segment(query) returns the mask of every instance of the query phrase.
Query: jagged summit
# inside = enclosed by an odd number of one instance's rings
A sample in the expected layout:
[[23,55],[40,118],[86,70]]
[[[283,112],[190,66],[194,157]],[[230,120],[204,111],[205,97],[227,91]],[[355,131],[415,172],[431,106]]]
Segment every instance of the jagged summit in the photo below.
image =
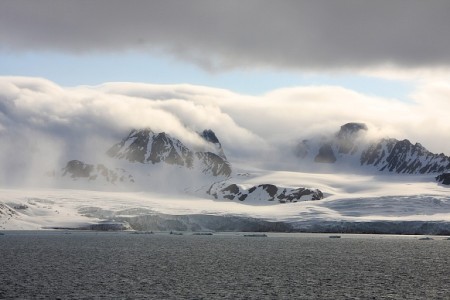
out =
[[200,133],[200,136],[207,141],[212,143],[219,144],[221,144],[220,143],[214,132],[210,129],[205,129],[204,131]]
[[399,173],[416,174],[441,173],[450,169],[450,157],[446,156],[443,154],[434,154],[429,151],[419,143],[413,144],[407,139],[401,140],[385,138],[371,144],[362,152],[360,160],[361,165],[374,165],[378,170]]
[[378,171],[394,173],[417,174],[441,173],[450,170],[450,157],[440,154],[434,154],[429,151],[419,143],[413,144],[408,139],[400,140],[389,138],[385,138],[374,141],[369,141],[364,138],[364,134],[369,130],[365,123],[348,123],[341,126],[339,131],[334,135],[324,139],[320,139],[304,140],[296,146],[295,152],[297,156],[303,159],[312,159],[315,163],[332,164],[339,164],[340,167],[352,167],[355,171],[363,166],[372,168]]
[[365,123],[361,123],[351,122],[352,123],[348,123],[341,126],[339,131],[336,136],[340,139],[345,139],[353,137],[358,134],[362,131],[368,131],[368,127]]
[[314,158],[314,162],[321,163],[335,163],[338,159],[338,155],[350,154],[354,154],[358,151],[360,147],[358,139],[362,133],[365,133],[368,129],[367,124],[362,123],[351,122],[353,123],[348,123],[341,126],[339,131],[334,136],[323,143],[319,146],[317,155]]
[[163,161],[169,164],[192,167],[193,153],[177,139],[173,138],[164,132],[155,134],[151,129],[145,128],[147,129],[136,130],[132,130],[129,135],[120,142],[111,147],[107,152],[109,156],[120,159],[125,159],[131,162],[148,163],[152,163],[154,164]]
[[210,173],[215,176],[223,175],[228,177],[231,173],[231,168],[223,153],[219,140],[211,130],[206,130],[203,132],[207,138],[216,141],[215,145],[216,153],[209,151],[195,151],[189,148],[179,140],[164,132],[155,133],[150,128],[138,130],[132,130],[129,135],[120,142],[111,147],[107,152],[110,157],[127,160],[131,162],[136,162],[145,164],[149,163],[153,164],[162,163],[181,166],[192,169],[196,165],[200,165],[204,173]]
[[198,134],[206,141],[214,146],[215,151],[214,151],[217,155],[226,160],[227,159],[224,152],[221,144],[215,133],[210,129],[206,129],[202,132]]

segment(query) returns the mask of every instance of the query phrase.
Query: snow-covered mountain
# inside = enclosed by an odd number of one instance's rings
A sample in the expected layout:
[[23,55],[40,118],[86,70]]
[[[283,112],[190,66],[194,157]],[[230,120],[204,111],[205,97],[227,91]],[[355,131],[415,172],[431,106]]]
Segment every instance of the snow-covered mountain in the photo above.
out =
[[[160,187],[165,184],[160,181],[170,181],[166,188],[170,193],[174,190],[185,190],[204,197],[208,195],[214,199],[243,201],[247,203],[264,202],[272,201],[278,203],[285,203],[323,199],[323,193],[318,189],[302,187],[280,187],[270,183],[262,183],[252,186],[242,185],[239,176],[232,177],[231,166],[227,160],[219,139],[212,130],[205,130],[198,135],[204,140],[207,151],[196,151],[188,147],[181,141],[165,133],[156,133],[149,129],[133,130],[121,141],[112,146],[106,153],[112,159],[118,161],[120,166],[108,167],[104,163],[90,164],[77,160],[70,160],[62,170],[62,176],[76,182],[99,183],[123,187],[131,187],[136,186],[145,190],[154,190],[156,186]],[[192,181],[196,176],[198,180]],[[154,168],[158,165],[162,168]]]
[[93,154],[91,161],[69,160],[53,177],[65,184],[49,190],[0,189],[0,229],[80,228],[89,229],[186,230],[270,230],[344,232],[363,232],[433,234],[447,234],[450,230],[450,201],[448,190],[449,158],[442,154],[432,154],[419,144],[414,145],[406,140],[387,139],[371,140],[368,127],[361,123],[349,123],[342,126],[338,132],[329,137],[306,140],[297,145],[296,154],[299,160],[307,160],[314,166],[332,166],[324,172],[308,172],[302,169],[288,171],[252,166],[234,161],[232,170],[219,140],[212,130],[204,130],[195,136],[201,143],[189,143],[162,132],[155,132],[150,129],[133,130],[124,138],[110,147]]
[[419,143],[413,144],[408,139],[400,140],[392,138],[384,138],[373,141],[367,136],[368,128],[364,123],[347,123],[341,127],[337,133],[329,137],[317,139],[304,140],[297,145],[295,151],[296,156],[304,160],[312,161],[323,164],[334,164],[339,168],[353,168],[354,171],[361,170],[361,168],[389,173],[408,174],[435,174],[444,172],[450,170],[450,157],[443,154],[434,154],[429,151]]
[[[188,147],[182,142],[166,133],[156,133],[149,129],[133,130],[121,141],[115,144],[107,150],[104,156],[105,163],[88,163],[78,160],[70,160],[61,171],[61,176],[73,181],[108,184],[129,188],[140,182],[142,186],[154,187],[160,185],[164,181],[182,181],[189,185],[194,178],[201,177],[211,178],[211,180],[219,180],[213,178],[228,178],[232,173],[231,165],[227,160],[220,143],[212,130],[206,130],[198,135],[204,139],[206,151],[196,151]],[[171,188],[176,188],[176,183],[172,183]]]
[[[166,133],[155,133],[149,129],[142,129],[140,130],[132,130],[129,135],[120,142],[111,147],[107,152],[108,155],[114,158],[126,160],[130,162],[136,162],[144,164],[155,164],[162,163],[181,166],[190,169],[200,169],[203,173],[215,176],[223,176],[227,177],[231,175],[231,164],[227,161],[220,143],[212,130],[205,130],[200,136],[204,138],[205,142],[212,144],[212,148],[208,149],[210,151],[195,151],[189,148],[179,140]],[[210,152],[213,148],[215,152]]]

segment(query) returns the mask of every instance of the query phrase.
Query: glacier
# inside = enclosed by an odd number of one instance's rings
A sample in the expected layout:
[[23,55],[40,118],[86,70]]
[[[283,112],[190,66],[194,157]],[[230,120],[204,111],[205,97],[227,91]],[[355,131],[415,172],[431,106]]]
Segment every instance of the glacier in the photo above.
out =
[[[224,230],[249,231],[269,230],[274,231],[332,232],[419,234],[449,234],[450,224],[450,199],[448,187],[435,184],[433,176],[424,176],[378,175],[318,174],[294,172],[260,170],[256,173],[249,173],[245,176],[236,176],[233,180],[243,186],[254,186],[264,182],[281,183],[287,186],[296,186],[300,181],[303,185],[319,187],[326,195],[320,200],[280,204],[273,201],[231,201],[227,199],[212,199],[198,190],[192,190],[165,192],[141,191],[115,191],[80,189],[44,188],[22,189],[0,189],[0,230],[33,230],[57,228],[80,229],[107,221],[130,224],[129,229],[142,230],[213,230],[218,228],[208,224],[207,218],[214,219]],[[151,227],[154,223],[165,223],[165,226]]]
[[75,157],[56,169],[42,175],[38,185],[0,186],[0,230],[78,229],[82,230],[243,231],[321,232],[417,234],[450,234],[450,191],[443,174],[436,176],[439,172],[448,171],[450,158],[442,154],[433,154],[417,143],[413,144],[406,140],[382,139],[375,142],[366,139],[365,134],[368,129],[363,123],[347,123],[334,135],[303,141],[291,149],[291,156],[286,155],[287,164],[271,167],[271,162],[258,166],[247,161],[229,160],[218,138],[212,130],[206,129],[196,133],[197,145],[192,145],[163,132],[156,132],[148,128],[132,130],[125,138],[113,145],[102,154],[96,153],[86,156],[93,161],[82,161]]

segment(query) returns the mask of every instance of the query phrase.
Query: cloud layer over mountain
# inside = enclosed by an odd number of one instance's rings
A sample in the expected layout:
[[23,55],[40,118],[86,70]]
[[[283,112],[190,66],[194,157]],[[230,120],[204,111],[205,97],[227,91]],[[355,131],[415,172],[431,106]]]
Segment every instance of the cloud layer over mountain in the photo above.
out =
[[72,88],[64,88],[44,79],[17,77],[0,77],[0,160],[4,179],[12,170],[31,167],[43,170],[59,167],[69,159],[86,159],[88,163],[96,160],[95,154],[101,155],[114,143],[120,140],[133,128],[151,127],[155,132],[166,132],[193,146],[204,143],[197,133],[204,129],[213,129],[219,138],[230,161],[263,161],[273,164],[281,156],[291,152],[289,147],[298,140],[312,136],[336,132],[342,124],[353,121],[368,123],[371,133],[377,136],[387,136],[419,142],[433,152],[450,153],[448,113],[450,106],[447,100],[450,93],[450,86],[443,84],[422,86],[411,96],[416,102],[410,103],[364,95],[338,87],[301,87],[276,90],[261,96],[246,96],[219,89],[188,85],[157,85],[133,83],[109,83],[94,87],[83,86]]
[[133,50],[158,52],[171,55],[178,59],[193,62],[207,69],[214,70],[241,67],[267,67],[315,70],[364,69],[380,66],[391,65],[403,68],[448,68],[450,64],[450,40],[448,30],[450,26],[450,3],[446,1],[361,1],[348,0],[340,1],[213,1],[152,1],[136,0],[130,1],[104,0],[79,2],[46,0],[38,1],[17,0],[0,2],[0,44],[4,50],[19,51],[59,51],[71,53],[114,52]]

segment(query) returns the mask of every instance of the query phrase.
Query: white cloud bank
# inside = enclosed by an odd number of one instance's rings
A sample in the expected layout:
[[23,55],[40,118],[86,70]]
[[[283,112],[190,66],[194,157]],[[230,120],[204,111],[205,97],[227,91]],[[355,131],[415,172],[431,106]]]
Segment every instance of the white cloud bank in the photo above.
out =
[[367,123],[376,135],[394,137],[400,139],[407,138],[414,142],[420,142],[431,151],[450,154],[450,125],[448,121],[450,85],[443,83],[423,84],[410,97],[415,100],[411,103],[365,95],[339,87],[327,86],[314,86],[280,89],[261,96],[241,95],[225,90],[189,85],[157,85],[137,83],[108,83],[94,87],[83,86],[72,88],[65,88],[43,79],[19,77],[0,77],[0,165],[4,182],[12,170],[29,167],[44,169],[63,166],[67,159],[85,159],[91,162],[127,134],[130,129],[148,127],[157,132],[164,131],[190,144],[202,143],[195,132],[205,129],[215,130],[230,160],[273,160],[282,149],[288,147],[294,141],[314,135],[336,132],[342,124],[354,121]]

